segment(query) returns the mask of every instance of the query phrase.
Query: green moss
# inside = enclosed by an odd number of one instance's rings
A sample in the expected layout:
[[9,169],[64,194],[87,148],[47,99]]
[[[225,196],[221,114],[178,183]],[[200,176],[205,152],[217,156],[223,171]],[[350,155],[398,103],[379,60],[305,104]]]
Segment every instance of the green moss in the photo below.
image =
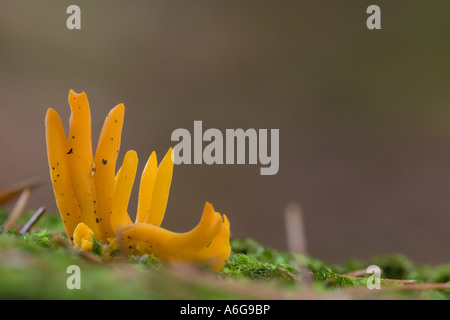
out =
[[336,269],[340,269],[339,272],[344,273],[351,271],[363,269],[367,268],[370,265],[375,265],[379,266],[382,270],[382,278],[399,279],[416,279],[420,276],[418,273],[418,268],[413,262],[403,255],[384,255],[382,256],[376,256],[366,261],[352,260],[348,261],[347,264],[342,267],[336,266]]
[[[93,254],[103,257],[104,263],[98,264],[83,260],[76,250],[68,250],[57,245],[53,239],[53,233],[57,232],[60,237],[65,237],[59,216],[45,214],[31,232],[22,235],[15,229],[0,231],[0,298],[59,299],[229,299],[252,298],[245,294],[228,290],[221,285],[214,286],[214,282],[209,278],[205,281],[172,276],[166,263],[151,255],[138,256],[130,255],[124,260],[120,255],[115,259],[105,259],[102,244],[93,237]],[[338,288],[365,286],[368,275],[360,279],[343,276],[347,272],[362,270],[373,264],[378,265],[383,271],[382,277],[394,279],[412,279],[425,283],[445,283],[450,281],[450,264],[438,266],[420,266],[401,255],[390,255],[380,256],[367,260],[351,260],[342,265],[332,265],[308,256],[291,254],[264,246],[251,239],[231,239],[232,252],[225,266],[219,273],[219,278],[247,285],[255,281],[275,285],[276,290],[304,290],[301,280],[305,274],[311,274],[314,282],[313,287],[322,292],[332,292]],[[389,297],[423,299],[450,299],[450,290],[431,290],[426,292],[402,291],[391,293]],[[80,266],[82,273],[82,290],[68,290],[65,284],[68,276],[67,267],[74,264]],[[213,279],[217,278],[217,274],[204,268],[200,273]],[[0,211],[0,221],[5,221],[7,213]],[[19,225],[26,222],[30,215],[21,218]],[[392,285],[387,282],[382,285]]]
[[231,240],[232,253],[241,253],[262,262],[269,262],[275,264],[287,264],[299,267],[305,267],[309,269],[313,272],[317,272],[325,266],[323,262],[305,255],[296,255],[281,251],[259,244],[255,240],[247,238]]
[[283,263],[277,262],[275,263],[271,261],[261,261],[251,256],[240,253],[232,255],[228,260],[225,266],[221,271],[223,274],[253,279],[261,279],[263,280],[277,278],[282,278],[289,282],[294,281],[285,275],[284,269],[294,275],[298,272],[293,266]]
[[42,248],[57,248],[53,240],[51,232],[47,230],[36,231],[31,233],[26,233],[21,236],[20,232],[14,229],[10,229],[3,232],[0,236],[0,248],[16,248],[23,249],[31,251],[38,251]]
[[432,266],[421,266],[417,268],[418,277],[422,282],[429,283],[450,283],[450,264],[444,264],[446,265]]
[[366,285],[366,279],[358,279],[351,277],[345,277],[341,275],[337,274],[328,267],[324,267],[319,271],[314,273],[314,279],[318,281],[324,282],[328,282],[329,286],[337,288],[349,287],[354,286],[362,286]]
[[152,269],[159,269],[162,267],[161,266],[165,265],[164,261],[163,261],[159,259],[153,255],[149,255],[147,254],[142,256],[138,256],[132,254],[128,256],[128,261],[133,264],[137,266],[141,266]]
[[55,248],[56,246],[53,240],[53,238],[52,234],[49,230],[45,229],[43,230],[30,233],[26,233],[22,236],[24,241],[29,241],[34,243],[40,246],[48,248]]

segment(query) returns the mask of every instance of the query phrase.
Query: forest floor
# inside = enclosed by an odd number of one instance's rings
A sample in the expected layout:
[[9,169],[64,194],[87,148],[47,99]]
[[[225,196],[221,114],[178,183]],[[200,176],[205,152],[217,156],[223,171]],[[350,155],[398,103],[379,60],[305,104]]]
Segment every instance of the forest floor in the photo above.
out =
[[[450,299],[450,265],[428,266],[417,265],[404,256],[394,255],[374,257],[368,261],[351,260],[341,265],[329,264],[305,255],[297,255],[279,251],[261,245],[251,239],[231,239],[232,253],[224,268],[219,272],[213,272],[201,265],[168,264],[150,255],[141,257],[119,255],[112,257],[94,247],[93,253],[84,253],[76,250],[68,243],[59,215],[45,214],[36,224],[30,232],[21,233],[15,229],[0,230],[0,299],[187,299],[324,299]],[[372,284],[371,275],[365,271],[370,264],[381,267],[381,289],[369,289],[367,285],[368,279]],[[80,289],[68,289],[67,282],[69,278],[68,267],[73,265],[80,266]],[[30,213],[22,216],[17,222],[17,227],[24,224],[32,217]],[[8,214],[6,210],[0,210],[0,226],[4,223]]]

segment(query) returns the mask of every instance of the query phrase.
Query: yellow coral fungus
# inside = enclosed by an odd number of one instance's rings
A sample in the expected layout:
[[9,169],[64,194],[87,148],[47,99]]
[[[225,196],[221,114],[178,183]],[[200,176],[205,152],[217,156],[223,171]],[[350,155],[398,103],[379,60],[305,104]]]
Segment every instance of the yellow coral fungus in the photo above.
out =
[[84,251],[90,251],[92,250],[93,242],[92,236],[93,232],[87,225],[83,223],[79,223],[75,229],[73,234],[73,238],[74,246]]
[[140,255],[153,254],[157,257],[168,262],[178,260],[206,263],[212,270],[220,270],[224,265],[231,251],[229,239],[229,222],[226,216],[215,212],[212,204],[206,203],[201,220],[195,228],[185,233],[175,233],[160,227],[165,214],[172,178],[174,162],[172,149],[170,148],[158,167],[156,153],[152,153],[141,176],[138,205],[135,223],[132,222],[127,210],[131,191],[137,171],[138,157],[135,151],[127,151],[121,167],[116,174],[116,163],[120,147],[125,108],[122,103],[112,109],[106,118],[101,132],[95,156],[92,151],[91,118],[88,100],[85,93],[77,94],[71,89],[69,96],[71,111],[69,136],[66,138],[60,117],[55,110],[49,109],[45,120],[48,160],[56,202],[67,234],[76,248],[87,251],[92,250],[92,235],[106,246],[120,247],[126,252]]

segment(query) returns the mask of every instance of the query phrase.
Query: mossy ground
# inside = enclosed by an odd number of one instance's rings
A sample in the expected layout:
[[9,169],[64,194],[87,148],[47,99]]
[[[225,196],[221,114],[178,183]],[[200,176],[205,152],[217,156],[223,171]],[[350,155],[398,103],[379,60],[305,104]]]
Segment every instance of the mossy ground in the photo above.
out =
[[[31,233],[21,235],[14,230],[0,232],[0,299],[247,299],[348,298],[377,299],[381,298],[420,299],[450,299],[450,290],[367,290],[366,285],[367,276],[355,277],[343,276],[348,272],[362,270],[373,264],[378,265],[383,271],[382,278],[415,280],[419,283],[450,283],[450,265],[432,266],[418,266],[404,256],[386,256],[376,257],[368,261],[350,261],[343,265],[330,265],[310,257],[295,255],[265,247],[250,239],[232,239],[232,253],[225,267],[218,273],[211,272],[202,266],[176,265],[169,265],[152,256],[127,256],[105,257],[99,245],[95,245],[92,255],[83,255],[69,247],[63,247],[57,238],[66,239],[59,216],[48,214],[41,218]],[[65,284],[69,276],[66,272],[69,265],[78,265],[81,270],[81,290],[69,290]],[[383,288],[405,288],[403,284],[382,282]],[[6,218],[6,212],[0,210],[0,226]],[[19,225],[28,219],[30,215],[25,215],[18,221]]]

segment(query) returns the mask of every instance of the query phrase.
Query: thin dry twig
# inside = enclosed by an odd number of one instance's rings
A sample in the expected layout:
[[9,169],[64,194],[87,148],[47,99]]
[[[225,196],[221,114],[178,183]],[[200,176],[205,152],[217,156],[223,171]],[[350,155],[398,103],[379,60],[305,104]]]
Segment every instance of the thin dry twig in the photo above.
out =
[[[346,277],[350,277],[359,280],[364,279],[364,275],[368,274],[366,269],[360,269],[362,270],[358,270],[346,273],[340,276]],[[416,283],[416,280],[408,279],[396,279],[382,278],[381,281],[388,282],[404,284],[408,285],[411,284]]]
[[382,279],[380,280],[386,282],[390,283],[394,283],[406,285],[411,285],[416,283],[418,281],[416,280],[408,279],[404,280],[400,279]]
[[299,276],[294,276],[296,282],[300,282],[307,286],[313,285],[313,278],[310,272],[308,272],[302,262],[300,260],[298,256],[307,255],[307,245],[305,228],[304,223],[303,212],[299,204],[295,203],[291,203],[286,206],[284,214],[285,221],[286,235],[287,246],[290,253],[294,255],[294,260],[293,264],[299,271]]
[[30,179],[24,180],[17,183],[9,187],[6,187],[0,190],[0,204],[4,203],[18,195],[26,189],[33,189],[43,184],[43,183],[40,179],[36,178],[32,178]]
[[286,206],[285,213],[285,220],[286,234],[287,246],[290,253],[303,255],[307,254],[306,235],[303,220],[303,214],[300,206],[296,203],[291,203]]
[[426,283],[422,284],[413,284],[385,285],[378,289],[373,289],[371,290],[365,287],[353,287],[341,288],[336,291],[346,294],[353,299],[369,299],[373,297],[373,295],[389,293],[389,292],[406,291],[417,291],[440,290],[450,290],[450,284],[440,283]]
[[12,228],[15,224],[18,218],[20,217],[29,201],[31,190],[30,188],[25,188],[22,192],[22,193],[16,203],[3,227],[6,230]]
[[385,286],[380,290],[410,290],[414,291],[433,290],[450,290],[450,284],[442,283],[427,283],[421,284],[413,283],[411,284],[404,285],[398,286]]
[[30,231],[31,229],[35,224],[41,217],[46,211],[46,208],[42,206],[42,207],[39,208],[27,222],[22,228],[21,227],[20,233],[23,234]]
[[[416,280],[409,279],[403,280],[405,279],[397,279],[381,278],[380,280],[383,282],[388,283],[392,283],[406,285],[411,285],[416,283]],[[347,278],[351,278],[357,280],[364,280],[365,278],[366,277],[354,276],[350,276],[348,275],[349,273],[345,274],[337,274],[335,275]],[[335,279],[329,279],[325,282],[328,283],[334,283],[335,281]]]
[[367,274],[367,269],[359,269],[361,270],[357,270],[346,273],[341,276],[348,277],[361,277]]
[[278,270],[287,277],[293,281],[299,283],[303,282],[293,274],[286,269],[284,268],[279,267]]

